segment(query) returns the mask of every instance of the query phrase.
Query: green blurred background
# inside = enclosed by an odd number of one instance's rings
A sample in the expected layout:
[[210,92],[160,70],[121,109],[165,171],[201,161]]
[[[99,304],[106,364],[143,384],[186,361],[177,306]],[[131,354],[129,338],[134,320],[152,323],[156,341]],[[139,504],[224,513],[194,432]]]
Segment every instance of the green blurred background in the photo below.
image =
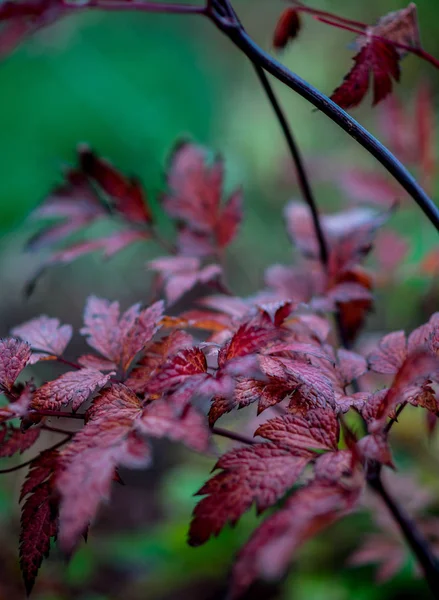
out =
[[[237,293],[250,294],[260,287],[265,266],[290,260],[290,248],[283,225],[282,210],[287,200],[298,195],[282,135],[248,62],[210,24],[199,17],[95,12],[70,18],[41,31],[0,63],[0,333],[6,335],[12,326],[42,312],[78,326],[85,298],[91,293],[128,303],[149,298],[145,260],[158,253],[155,247],[129,249],[108,263],[93,255],[46,273],[30,300],[23,297],[23,285],[41,260],[40,255],[23,253],[23,245],[35,228],[25,218],[59,180],[61,165],[74,161],[76,144],[86,142],[125,172],[141,177],[159,223],[163,221],[157,199],[163,189],[165,161],[175,141],[187,136],[225,155],[228,189],[242,183],[245,193],[245,222],[241,235],[229,251],[230,280]],[[33,596],[36,600],[191,599],[223,599],[233,554],[254,526],[255,517],[249,514],[235,530],[229,530],[200,550],[186,547],[185,538],[195,493],[207,476],[214,459],[197,457],[164,444],[157,444],[155,468],[143,475],[126,473],[124,487],[115,489],[112,504],[103,510],[88,542],[68,566],[55,552],[43,568]],[[249,598],[280,598],[284,600],[349,600],[427,597],[423,583],[412,578],[409,556],[404,571],[385,586],[374,584],[374,568],[346,568],[344,559],[370,527],[369,518],[361,514],[345,521],[305,547],[284,583],[253,589]],[[416,275],[416,266],[423,254],[435,245],[435,234],[418,210],[406,210],[394,218],[394,226],[408,237],[411,249],[404,269],[411,277],[402,277],[379,295],[377,313],[368,321],[371,332],[415,326],[435,309],[435,285]],[[331,93],[351,66],[350,36],[307,19],[303,34],[282,56],[285,64],[326,93]],[[375,163],[347,136],[293,93],[275,83],[298,139],[307,157],[328,158],[335,164],[370,167]],[[0,598],[23,598],[17,560],[18,490],[22,477],[10,475],[0,481]],[[285,3],[275,0],[235,0],[245,26],[260,45],[269,51],[272,30]],[[370,23],[382,14],[405,6],[396,0],[316,0],[313,5]],[[401,463],[410,466],[415,458],[432,457],[438,448],[419,441],[422,418],[410,412],[403,421],[396,441]],[[438,73],[412,56],[404,59],[402,83],[396,91],[404,103],[409,102],[421,77],[426,77],[438,93]],[[418,5],[423,43],[431,53],[439,57],[439,2],[419,0]],[[318,202],[324,208],[342,207],[346,200],[334,185],[316,186]],[[380,137],[377,118],[367,103],[353,114]],[[435,486],[434,471],[422,466],[421,478]]]

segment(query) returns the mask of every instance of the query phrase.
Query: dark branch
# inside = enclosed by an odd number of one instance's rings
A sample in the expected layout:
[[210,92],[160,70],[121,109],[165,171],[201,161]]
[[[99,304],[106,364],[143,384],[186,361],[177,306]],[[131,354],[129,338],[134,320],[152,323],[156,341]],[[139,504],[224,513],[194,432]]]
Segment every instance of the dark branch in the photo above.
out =
[[264,51],[254,42],[239,23],[227,24],[214,10],[209,12],[209,16],[218,28],[255,64],[261,67],[313,105],[327,116],[345,131],[379,161],[417,203],[435,227],[439,231],[439,210],[422,188],[413,177],[394,155],[354,119],[330,99],[297,75],[290,71],[279,62]]
[[432,552],[428,541],[419,530],[415,523],[404,510],[388,493],[381,479],[381,470],[379,465],[375,465],[368,469],[368,482],[370,486],[381,498],[397,523],[409,546],[415,555],[424,573],[426,581],[434,598],[439,598],[439,562]]

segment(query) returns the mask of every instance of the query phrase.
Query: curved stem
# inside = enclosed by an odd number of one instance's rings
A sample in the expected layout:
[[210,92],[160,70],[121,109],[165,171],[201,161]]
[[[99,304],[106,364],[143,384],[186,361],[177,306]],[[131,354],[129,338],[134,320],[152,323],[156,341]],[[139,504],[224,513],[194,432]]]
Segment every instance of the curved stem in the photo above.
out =
[[295,166],[299,185],[302,195],[306,202],[310,210],[317,241],[318,241],[320,258],[323,265],[327,265],[329,256],[328,248],[323,231],[317,205],[314,198],[308,176],[305,169],[304,162],[299,149],[286,118],[264,70],[257,64],[253,63],[256,73],[277,117],[279,123],[281,127]]
[[367,478],[369,485],[380,497],[388,509],[395,520],[404,536],[406,541],[416,557],[424,573],[425,579],[435,599],[439,597],[439,562],[431,550],[429,542],[420,531],[416,524],[399,504],[391,496],[386,489],[381,478],[381,470],[380,465],[374,465],[369,469]]
[[[0,474],[5,474],[14,472],[22,469],[32,464],[40,455],[37,456],[25,462],[10,468],[0,470]],[[63,440],[44,450],[43,452],[53,451],[57,449],[66,443],[71,439],[72,435],[68,433],[68,436]]]
[[271,74],[322,112],[352,137],[383,165],[417,203],[434,226],[439,232],[439,210],[419,184],[396,157],[371,134],[354,119],[335,103],[307,82],[291,71],[259,47],[239,24],[227,25],[222,20],[217,18],[215,11],[210,11],[208,15],[214,23],[253,63],[258,65]]
[[217,435],[245,444],[252,445],[258,442],[252,438],[246,436],[223,428],[217,427],[212,427],[211,430],[213,434]]

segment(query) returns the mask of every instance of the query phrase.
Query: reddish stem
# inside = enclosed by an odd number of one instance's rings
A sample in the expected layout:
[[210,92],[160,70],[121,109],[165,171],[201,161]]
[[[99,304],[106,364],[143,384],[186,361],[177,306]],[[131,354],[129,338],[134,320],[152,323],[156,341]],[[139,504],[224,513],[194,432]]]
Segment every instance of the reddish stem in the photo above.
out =
[[63,411],[49,410],[40,409],[36,410],[31,410],[28,414],[33,415],[45,417],[45,416],[50,417],[64,418],[85,419],[85,414],[80,414]]
[[[39,456],[38,454],[37,456],[25,462],[10,468],[6,469],[1,469],[0,474],[5,474],[14,472],[22,469],[32,464]],[[72,435],[68,433],[68,436],[63,440],[48,448],[43,451],[45,452],[52,451],[57,449],[66,443],[71,439]]]
[[253,445],[257,443],[254,439],[246,436],[223,428],[217,427],[212,427],[211,430],[213,434],[217,435],[245,444],[249,445]]
[[[422,48],[418,48],[377,35],[373,34],[368,34],[368,37],[380,41],[389,43],[395,47],[415,55],[431,64],[436,68],[439,69],[439,59],[437,59],[423,49]],[[348,25],[335,22],[329,19],[316,16],[316,20],[325,24],[359,35],[364,35],[364,31]]]
[[293,2],[295,6],[298,11],[316,16],[326,17],[347,25],[350,25],[360,27],[365,30],[368,26],[367,24],[354,20],[344,18],[331,13],[326,11],[321,10],[308,7],[304,5],[300,2]]
[[71,367],[78,370],[82,369],[83,367],[77,363],[70,361],[66,359],[61,356],[57,356],[57,361],[63,364]]
[[46,431],[60,434],[67,435],[71,437],[75,434],[75,432],[71,432],[63,429],[46,425],[42,425],[41,428],[42,430]]

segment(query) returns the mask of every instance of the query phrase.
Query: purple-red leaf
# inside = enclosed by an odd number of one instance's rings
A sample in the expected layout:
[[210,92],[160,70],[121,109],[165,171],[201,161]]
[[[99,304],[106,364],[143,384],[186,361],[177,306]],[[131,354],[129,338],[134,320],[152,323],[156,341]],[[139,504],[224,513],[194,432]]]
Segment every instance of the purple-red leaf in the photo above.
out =
[[10,392],[15,381],[29,361],[31,357],[31,346],[25,342],[12,338],[0,339],[0,391],[4,390]]
[[189,543],[194,546],[202,544],[212,535],[217,535],[227,523],[235,524],[241,516],[255,502],[258,512],[262,512],[272,505],[293,486],[312,456],[308,451],[295,454],[271,444],[258,444],[251,447],[240,448],[229,452],[220,458],[215,468],[222,469],[221,473],[215,475],[198,491],[198,495],[206,495],[195,508],[189,534]]
[[59,320],[43,315],[16,327],[12,331],[13,335],[20,338],[31,345],[32,349],[38,351],[32,355],[32,360],[47,357],[47,355],[61,356],[70,340],[72,336],[72,329],[71,325],[61,325]]
[[106,385],[112,374],[103,375],[100,371],[85,368],[75,371],[67,372],[55,380],[47,383],[40,387],[34,395],[32,402],[32,408],[50,410],[55,410],[72,402],[73,410],[77,410],[89,397],[93,393]]
[[41,430],[37,428],[31,428],[26,431],[13,427],[4,428],[0,430],[0,457],[12,457],[16,452],[22,453],[29,449],[36,441],[38,438]]
[[332,94],[331,99],[343,109],[353,108],[359,105],[368,91],[371,77],[373,77],[373,105],[379,104],[392,90],[392,79],[399,81],[400,73],[399,62],[400,56],[394,46],[389,42],[368,37],[366,42],[360,51],[354,58],[355,64],[342,83]]
[[20,551],[20,564],[28,596],[32,589],[39,569],[44,558],[48,556],[50,549],[50,541],[56,537],[58,524],[57,504],[53,492],[53,479],[56,471],[58,459],[58,453],[54,451],[44,452],[33,462],[22,488],[20,501],[24,500],[21,516]]

